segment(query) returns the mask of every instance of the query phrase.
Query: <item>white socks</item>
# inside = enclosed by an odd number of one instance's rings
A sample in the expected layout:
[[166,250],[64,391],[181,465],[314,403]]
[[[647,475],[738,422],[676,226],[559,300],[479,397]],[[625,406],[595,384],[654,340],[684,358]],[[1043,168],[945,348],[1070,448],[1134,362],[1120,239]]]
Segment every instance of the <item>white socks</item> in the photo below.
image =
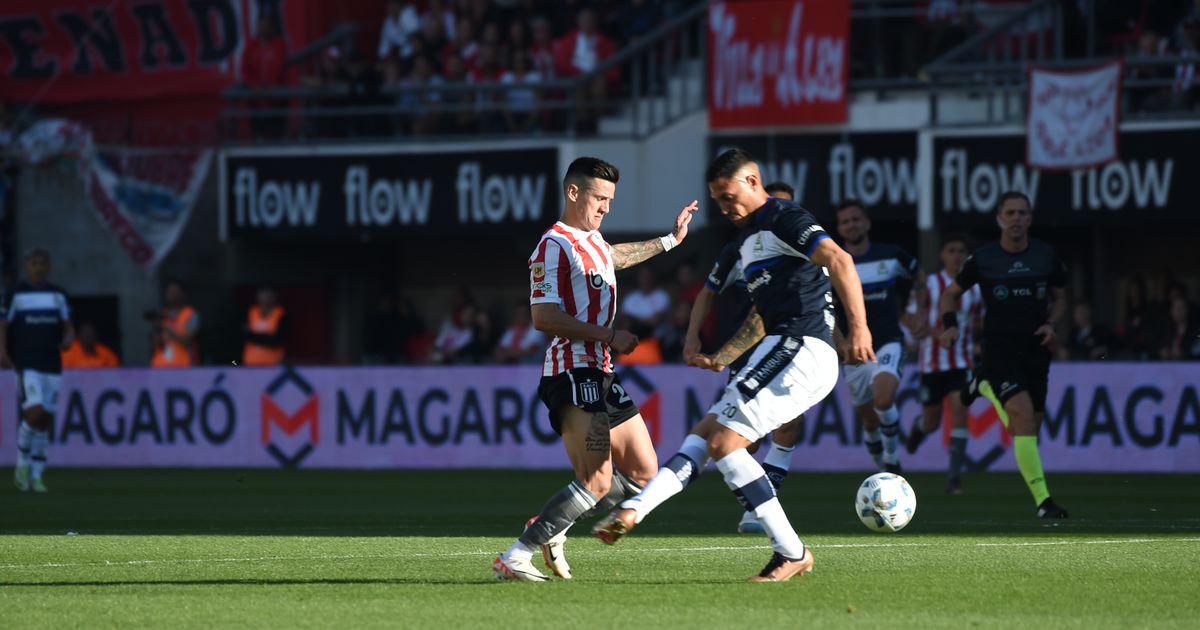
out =
[[752,512],[763,526],[775,550],[789,559],[801,559],[804,555],[804,546],[789,521],[761,465],[744,449],[738,449],[715,463],[721,472],[727,485],[747,510]]
[[18,454],[16,465],[20,467],[30,466],[35,431],[23,420],[19,422],[17,441]]
[[882,458],[884,464],[895,464],[899,462],[898,452],[899,440],[899,410],[893,405],[885,410],[875,409],[880,421],[880,431],[883,441],[883,454]]
[[704,438],[690,434],[685,439],[678,452],[670,458],[639,494],[621,503],[621,508],[634,510],[636,517],[635,522],[640,523],[652,511],[668,499],[682,491],[684,487],[699,475],[707,461],[707,444]]

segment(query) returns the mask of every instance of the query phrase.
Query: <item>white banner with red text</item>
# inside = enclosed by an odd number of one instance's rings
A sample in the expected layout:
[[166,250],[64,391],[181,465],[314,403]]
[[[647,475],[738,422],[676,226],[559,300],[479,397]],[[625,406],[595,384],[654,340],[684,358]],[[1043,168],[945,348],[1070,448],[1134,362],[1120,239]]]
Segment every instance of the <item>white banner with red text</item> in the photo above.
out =
[[[438,368],[203,368],[179,370],[121,369],[66,372],[63,377],[49,456],[51,467],[501,468],[563,469],[569,464],[536,393],[538,366]],[[1063,363],[1052,367],[1046,419],[1041,435],[1042,455],[1047,471],[1200,472],[1200,405],[1194,364]],[[623,385],[641,408],[661,460],[665,462],[718,396],[726,376],[681,366],[618,368]],[[812,471],[867,471],[871,465],[842,383],[832,395],[809,413],[792,469]],[[970,418],[969,470],[1015,470],[1009,438],[986,401],[976,401]],[[15,462],[18,405],[13,372],[0,372],[0,466]],[[901,455],[906,470],[945,470],[949,429],[945,421],[939,435],[928,439],[915,455]],[[907,371],[898,400],[905,430],[920,413],[915,371]]]
[[1064,170],[1096,167],[1118,159],[1118,125],[1122,63],[1115,61],[1092,69],[1077,71],[1062,71],[1035,67],[1030,69],[1027,120],[1027,166],[1048,170]]

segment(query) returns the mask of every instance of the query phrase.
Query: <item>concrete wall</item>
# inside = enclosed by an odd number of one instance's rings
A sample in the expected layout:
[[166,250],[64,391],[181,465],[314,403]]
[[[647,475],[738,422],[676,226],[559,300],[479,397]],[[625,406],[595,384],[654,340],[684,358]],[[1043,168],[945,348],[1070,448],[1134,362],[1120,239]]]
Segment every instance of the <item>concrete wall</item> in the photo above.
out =
[[101,224],[85,197],[78,177],[59,168],[23,168],[18,178],[16,205],[16,249],[18,253],[34,245],[46,246],[52,257],[51,281],[63,287],[73,297],[116,295],[118,299],[120,332],[123,343],[118,350],[126,362],[134,365],[148,363],[151,341],[141,313],[158,305],[157,279],[154,273],[138,267]]

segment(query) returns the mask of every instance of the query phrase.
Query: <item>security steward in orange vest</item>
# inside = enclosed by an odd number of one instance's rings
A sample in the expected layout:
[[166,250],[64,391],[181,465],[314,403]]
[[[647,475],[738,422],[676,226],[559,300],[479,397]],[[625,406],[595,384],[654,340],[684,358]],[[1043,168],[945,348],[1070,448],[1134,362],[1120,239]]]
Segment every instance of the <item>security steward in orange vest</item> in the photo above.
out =
[[182,283],[176,279],[167,282],[164,291],[164,306],[153,321],[153,337],[154,351],[151,361],[151,367],[160,368],[190,367],[198,363],[196,340],[200,325],[200,316],[187,302],[186,294]]
[[285,357],[284,339],[286,335],[286,319],[284,309],[278,305],[275,291],[270,288],[261,288],[257,293],[255,304],[250,307],[247,322],[244,328],[245,343],[243,353],[242,364],[246,366],[273,366],[281,364]]
[[82,322],[78,328],[78,332],[70,347],[61,352],[62,366],[66,369],[86,369],[120,367],[119,359],[111,348],[98,340],[95,326],[89,322]]

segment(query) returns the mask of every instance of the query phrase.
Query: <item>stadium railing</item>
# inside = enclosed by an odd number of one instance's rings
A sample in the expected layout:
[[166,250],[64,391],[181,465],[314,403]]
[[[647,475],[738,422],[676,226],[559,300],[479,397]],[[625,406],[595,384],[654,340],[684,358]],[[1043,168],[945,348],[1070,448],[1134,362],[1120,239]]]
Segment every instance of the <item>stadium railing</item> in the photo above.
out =
[[[1065,70],[1093,67],[1118,57],[1096,55],[1098,39],[1094,11],[1089,11],[1084,36],[1084,56],[1068,57],[1064,48],[1068,29],[1061,3],[1057,0],[1037,0],[985,30],[972,36],[955,48],[925,66],[932,125],[942,127],[961,125],[1023,123],[1025,119],[1028,72],[1031,65]],[[1187,118],[1200,117],[1200,109],[1168,105],[1150,110],[1138,108],[1134,96],[1140,90],[1171,89],[1180,84],[1174,69],[1200,65],[1200,55],[1161,55],[1150,57],[1123,55],[1122,119]],[[942,104],[950,96],[964,97],[983,103],[981,119],[955,120],[946,116]]]

